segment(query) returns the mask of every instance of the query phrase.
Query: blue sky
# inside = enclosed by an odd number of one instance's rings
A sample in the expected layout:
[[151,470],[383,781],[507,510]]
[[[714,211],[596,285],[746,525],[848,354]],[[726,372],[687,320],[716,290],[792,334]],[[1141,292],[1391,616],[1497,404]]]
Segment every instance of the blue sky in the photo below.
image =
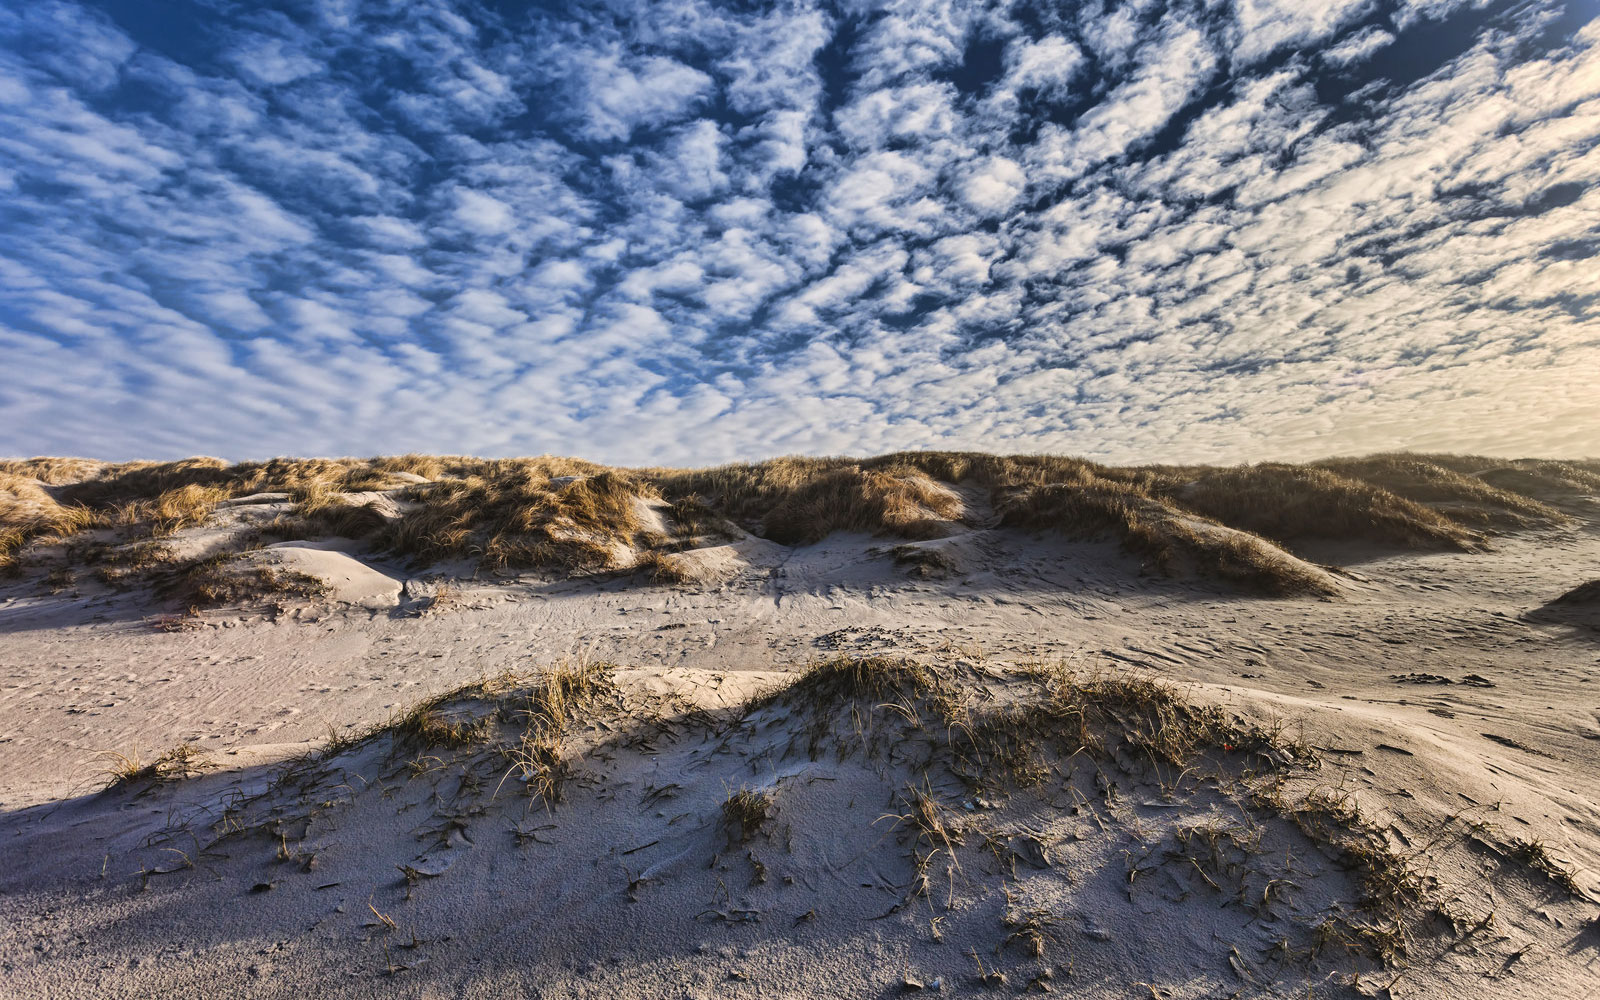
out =
[[698,464],[787,453],[869,453],[927,447],[1066,452],[1115,461],[1241,461],[1404,448],[1516,454],[1594,454],[1600,426],[1600,8],[1595,3],[1456,0],[1136,0],[1124,3],[706,3],[687,0],[532,3],[43,1],[0,8],[0,454],[168,458],[192,454],[562,453],[627,464]]

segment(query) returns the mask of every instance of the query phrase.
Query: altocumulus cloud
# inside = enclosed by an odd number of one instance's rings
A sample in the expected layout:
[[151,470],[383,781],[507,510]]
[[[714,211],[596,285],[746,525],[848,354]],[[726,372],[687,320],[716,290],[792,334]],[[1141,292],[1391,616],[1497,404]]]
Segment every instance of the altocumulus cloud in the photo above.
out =
[[1260,459],[1399,447],[1529,453],[1592,453],[1600,423],[1600,19],[1586,0],[1183,0],[1077,4],[927,0],[756,5],[669,0],[533,4],[331,0],[230,4],[39,1],[0,9],[0,452],[132,457],[456,451],[496,454],[560,452],[625,463],[705,462],[786,452],[866,453],[914,446],[1065,451],[1120,461]]

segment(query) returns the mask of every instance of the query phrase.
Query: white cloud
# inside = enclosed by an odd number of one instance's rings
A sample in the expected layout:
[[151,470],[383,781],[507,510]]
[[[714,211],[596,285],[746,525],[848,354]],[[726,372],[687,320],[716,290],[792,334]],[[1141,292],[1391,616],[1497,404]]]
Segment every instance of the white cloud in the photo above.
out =
[[1349,36],[1345,40],[1323,52],[1321,58],[1328,64],[1344,67],[1366,60],[1377,51],[1395,42],[1395,35],[1376,26],[1370,26]]
[[455,222],[468,231],[483,235],[496,235],[505,233],[515,225],[515,216],[510,206],[492,195],[478,191],[462,188],[454,193],[455,202],[452,215]]
[[[212,53],[142,49],[107,16],[57,2],[0,11],[0,352],[29,379],[0,396],[0,450],[162,457],[192,453],[573,452],[608,461],[707,462],[785,450],[863,452],[925,446],[1081,451],[1112,460],[1268,458],[1399,447],[1552,452],[1584,449],[1600,428],[1588,372],[1600,369],[1593,239],[1600,219],[1600,22],[1545,36],[1552,7],[1485,30],[1449,62],[1415,41],[1464,4],[1407,2],[1385,31],[1361,4],[1083,3],[1068,11],[972,1],[746,7],[681,0],[550,6],[530,25],[438,0],[384,6],[323,0],[282,19],[266,7],[209,9]],[[1421,80],[1374,81],[1373,51],[1406,44]],[[424,428],[385,419],[390,412],[438,413]]]
[[322,62],[297,49],[291,41],[282,38],[256,35],[243,39],[241,44],[227,53],[226,58],[253,82],[271,86],[283,85],[320,72],[324,66]]
[[1058,35],[1048,35],[1038,40],[1021,39],[1011,42],[1006,51],[1007,70],[1003,85],[1008,89],[1031,88],[1050,98],[1061,99],[1066,97],[1070,85],[1079,72],[1084,61],[1083,54],[1075,44]]
[[959,183],[962,198],[968,207],[984,215],[994,215],[1004,213],[1014,205],[1026,187],[1025,174],[1015,161],[1002,157],[989,157],[981,161],[971,164]]
[[1322,0],[1308,4],[1301,0],[1236,0],[1236,39],[1232,54],[1235,61],[1245,65],[1254,62],[1281,48],[1291,46],[1299,47],[1325,38],[1344,24],[1360,16],[1373,6],[1375,0]]
[[583,61],[583,118],[577,123],[580,131],[596,139],[627,139],[636,127],[666,124],[686,116],[700,101],[713,82],[707,74],[662,55],[630,60],[617,52],[572,54]]
[[1112,90],[1108,97],[1088,110],[1070,131],[1052,125],[1029,154],[1044,172],[1056,178],[1069,179],[1100,162],[1121,155],[1165,125],[1173,115],[1191,99],[1212,74],[1217,60],[1203,33],[1192,25],[1179,20],[1144,48],[1139,64],[1128,80]]

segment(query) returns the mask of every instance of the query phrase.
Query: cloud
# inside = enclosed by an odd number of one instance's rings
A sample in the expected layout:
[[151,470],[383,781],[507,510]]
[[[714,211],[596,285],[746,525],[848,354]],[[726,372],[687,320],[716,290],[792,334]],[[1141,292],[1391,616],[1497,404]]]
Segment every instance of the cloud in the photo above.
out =
[[968,207],[981,214],[992,215],[1004,213],[1014,205],[1027,185],[1024,172],[1015,161],[999,156],[987,158],[971,165],[960,181],[961,197]]
[[324,66],[323,62],[296,48],[291,41],[276,37],[253,35],[240,39],[240,44],[227,53],[225,58],[252,82],[272,86],[283,85],[320,72]]
[[0,349],[20,378],[0,389],[0,450],[172,458],[189,453],[566,452],[618,463],[710,462],[790,451],[860,453],[926,446],[1076,452],[1114,461],[1265,459],[1404,447],[1503,452],[1584,452],[1600,429],[1589,373],[1600,367],[1594,312],[1600,305],[1600,23],[1578,5],[1552,0],[1508,11],[1445,0],[1206,3],[981,4],[975,0],[748,5],[699,0],[587,0],[508,13],[452,0],[219,7],[180,0],[170,16],[208,25],[207,37],[155,36],[124,7],[42,2],[0,11]]
[[706,73],[664,56],[628,57],[618,51],[599,53],[574,53],[583,67],[580,91],[582,118],[575,123],[579,132],[593,139],[626,139],[638,127],[664,124],[684,117],[698,104],[713,82]]
[[494,235],[504,233],[511,229],[515,223],[515,216],[511,206],[491,195],[479,191],[463,188],[454,192],[453,220],[464,229],[472,233],[483,235]]
[[1380,49],[1392,44],[1395,40],[1395,35],[1376,26],[1370,26],[1352,34],[1338,44],[1323,51],[1321,58],[1328,64],[1340,67],[1345,67],[1364,60]]
[[1255,62],[1281,48],[1302,46],[1326,38],[1342,25],[1362,15],[1374,6],[1374,0],[1322,0],[1316,3],[1304,3],[1299,0],[1235,0],[1236,12],[1235,44],[1232,54],[1235,61],[1242,64]]

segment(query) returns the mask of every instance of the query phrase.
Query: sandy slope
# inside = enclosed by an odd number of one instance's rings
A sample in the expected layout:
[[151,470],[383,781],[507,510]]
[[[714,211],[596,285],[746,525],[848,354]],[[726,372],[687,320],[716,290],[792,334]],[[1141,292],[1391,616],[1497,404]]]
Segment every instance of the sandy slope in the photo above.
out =
[[[912,982],[962,995],[1042,988],[1083,996],[1355,995],[1584,997],[1600,988],[1600,631],[1584,610],[1540,611],[1551,598],[1600,573],[1600,532],[1587,523],[1499,539],[1493,552],[1443,555],[1328,550],[1316,558],[1349,566],[1338,599],[1251,599],[1190,580],[1145,577],[1116,549],[984,528],[939,541],[957,567],[947,577],[910,576],[881,540],[843,535],[798,550],[754,541],[719,557],[727,583],[687,588],[607,581],[467,580],[453,601],[425,611],[430,585],[399,566],[302,543],[278,557],[348,585],[350,599],[269,612],[210,612],[202,628],[168,633],[149,627],[149,596],[91,589],[47,595],[31,577],[0,589],[0,832],[12,863],[0,873],[0,951],[6,996],[851,996],[900,994]],[[841,731],[849,752],[796,752],[797,711],[737,709],[814,657],[842,654],[901,654],[966,670],[993,698],[1010,698],[1018,663],[1062,658],[1090,671],[1143,671],[1175,683],[1190,698],[1285,722],[1320,752],[1318,766],[1294,781],[1350,796],[1468,924],[1417,935],[1409,958],[1388,969],[1333,950],[1310,957],[1307,927],[1359,893],[1348,872],[1282,823],[1260,821],[1258,862],[1200,876],[1168,856],[1181,831],[1240,818],[1239,773],[1163,796],[1162,779],[1137,770],[1063,768],[1045,787],[979,796],[869,740],[882,718]],[[572,736],[579,764],[562,802],[547,808],[447,754],[395,754],[371,744],[283,780],[282,761],[430,695],[506,669],[531,670],[564,659],[616,662],[616,695]],[[204,747],[224,769],[168,786],[100,793],[95,750],[154,752],[182,740]],[[963,834],[918,876],[905,796],[921,781]],[[720,818],[721,802],[741,786],[771,792],[776,811],[749,842],[734,842]],[[1507,853],[1516,839],[1541,842],[1583,889],[1579,899]],[[1293,889],[1280,904],[1244,906],[1279,860]],[[217,839],[218,823],[240,818],[277,833]]]

